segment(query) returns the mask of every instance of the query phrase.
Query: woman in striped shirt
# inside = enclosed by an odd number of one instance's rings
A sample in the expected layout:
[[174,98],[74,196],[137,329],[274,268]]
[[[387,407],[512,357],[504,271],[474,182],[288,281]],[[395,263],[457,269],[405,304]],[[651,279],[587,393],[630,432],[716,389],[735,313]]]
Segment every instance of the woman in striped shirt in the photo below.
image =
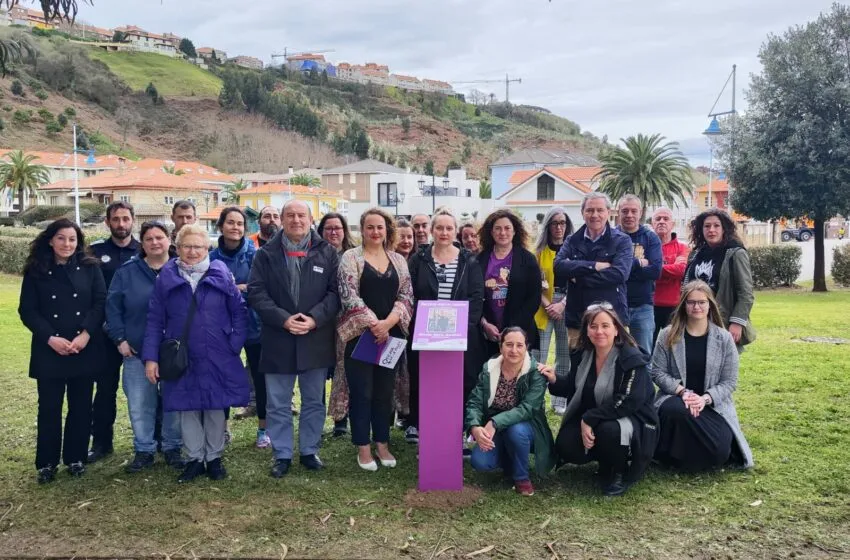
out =
[[[444,300],[469,301],[468,334],[468,348],[464,356],[464,402],[475,385],[484,361],[483,344],[478,326],[483,310],[484,285],[483,274],[478,264],[477,257],[467,250],[456,245],[457,221],[449,209],[441,208],[436,210],[431,222],[432,244],[422,246],[410,257],[409,266],[415,303],[421,300]],[[408,427],[405,433],[406,440],[410,443],[418,443],[419,411],[419,353],[408,349],[408,364],[410,376],[410,413],[408,417]]]

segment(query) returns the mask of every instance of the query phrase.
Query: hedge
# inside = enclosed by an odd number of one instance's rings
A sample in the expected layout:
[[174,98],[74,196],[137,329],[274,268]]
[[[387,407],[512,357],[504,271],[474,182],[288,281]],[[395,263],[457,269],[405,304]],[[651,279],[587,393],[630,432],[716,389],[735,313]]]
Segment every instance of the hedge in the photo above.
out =
[[[18,218],[23,224],[29,226],[40,222],[49,221],[64,217],[74,220],[75,210],[73,206],[51,205],[38,205],[25,210]],[[101,216],[105,216],[105,205],[96,203],[80,203],[80,217],[83,222],[93,217]]]
[[850,244],[844,244],[833,249],[833,259],[831,273],[833,280],[838,284],[845,287],[850,287]]
[[10,237],[0,237],[0,272],[19,275],[23,273],[24,265],[29,252],[31,239],[27,239]]
[[756,247],[749,249],[754,286],[758,288],[769,288],[793,285],[801,273],[802,267],[801,258],[803,249],[798,245],[769,245],[771,246]]

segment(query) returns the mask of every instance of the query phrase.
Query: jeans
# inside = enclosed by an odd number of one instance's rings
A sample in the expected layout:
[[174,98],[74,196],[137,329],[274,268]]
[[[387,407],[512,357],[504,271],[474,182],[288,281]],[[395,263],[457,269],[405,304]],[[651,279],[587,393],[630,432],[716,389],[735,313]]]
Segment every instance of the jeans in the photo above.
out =
[[301,397],[301,407],[299,419],[299,452],[301,456],[318,454],[324,422],[325,409],[322,399],[327,372],[326,367],[289,373],[266,374],[265,379],[267,393],[266,430],[271,440],[275,459],[292,459],[294,443],[294,428],[292,410],[292,397],[297,379]]
[[494,439],[495,448],[485,452],[477,445],[473,447],[471,455],[471,466],[477,471],[491,471],[501,467],[506,474],[510,474],[515,481],[529,480],[529,458],[533,448],[534,434],[530,422],[520,422],[502,430],[497,430]]
[[649,304],[629,308],[630,319],[629,328],[629,332],[642,349],[651,355],[653,350],[653,339],[655,327],[654,310],[654,306]]
[[[38,405],[37,428],[36,468],[40,469],[49,466],[59,466],[60,453],[65,465],[86,461],[91,420],[91,405],[93,382],[91,377],[73,377],[75,378],[37,379]],[[62,415],[66,393],[68,403],[63,436]]]
[[[145,375],[144,363],[136,356],[124,358],[124,364],[122,386],[127,399],[129,416],[134,438],[133,443],[135,453],[155,453],[157,449],[157,442],[155,434],[158,394],[157,386],[149,382]],[[163,414],[161,433],[162,439],[162,451],[168,451],[181,448],[182,440],[179,416],[177,412],[167,412]]]

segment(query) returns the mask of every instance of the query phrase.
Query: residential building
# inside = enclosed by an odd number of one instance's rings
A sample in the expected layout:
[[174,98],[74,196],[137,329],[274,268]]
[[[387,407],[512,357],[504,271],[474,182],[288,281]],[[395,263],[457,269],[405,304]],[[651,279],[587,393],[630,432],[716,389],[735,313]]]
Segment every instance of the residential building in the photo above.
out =
[[182,42],[182,37],[170,32],[162,33],[163,40],[170,42],[179,52],[179,47],[181,40]]
[[116,28],[115,31],[120,31],[125,34],[127,42],[131,44],[138,50],[145,52],[153,52],[169,56],[177,56],[177,49],[173,44],[171,40],[162,35],[149,32],[139,27],[131,25]]
[[210,47],[202,47],[195,50],[200,58],[202,58],[207,61],[214,60],[219,63],[224,63],[227,59],[227,55],[225,51],[219,49],[215,49]]
[[370,191],[372,186],[371,179],[373,175],[390,173],[395,174],[404,174],[408,171],[392,165],[374,160],[366,159],[349,164],[322,171],[322,187],[327,190],[338,194],[352,203],[363,202],[368,203],[371,199]]
[[305,54],[292,55],[286,57],[286,68],[297,72],[308,73],[312,71],[320,72],[325,72],[331,77],[337,77],[337,67],[327,61],[323,55],[319,54],[303,53]]
[[308,175],[321,180],[323,170],[314,168],[303,168],[296,170],[289,166],[288,172],[281,174],[257,173],[259,172],[235,174],[234,179],[246,183],[248,188],[269,184],[280,183],[287,184],[291,178],[297,175]]
[[[221,187],[213,184],[203,183],[194,178],[167,173],[159,169],[135,169],[111,171],[79,180],[79,190],[80,202],[89,201],[108,204],[114,201],[125,201],[133,204],[138,222],[150,219],[169,220],[173,204],[179,199],[187,199],[195,202],[200,210],[206,211],[217,206]],[[74,201],[74,179],[65,179],[44,186],[39,191],[39,198],[51,205],[72,205]]]
[[249,207],[259,212],[265,206],[273,206],[279,209],[289,200],[293,198],[304,201],[311,207],[314,220],[316,222],[328,212],[338,212],[346,216],[349,211],[348,201],[334,192],[317,187],[308,187],[299,185],[278,184],[266,184],[237,192],[239,205]]
[[494,198],[498,198],[511,189],[510,179],[516,171],[527,170],[538,170],[544,167],[556,168],[561,167],[591,167],[598,166],[599,162],[592,157],[563,150],[535,148],[530,148],[517,151],[496,161],[490,165],[492,190]]
[[228,62],[234,63],[235,65],[250,69],[261,70],[263,69],[263,62],[259,59],[254,57],[248,56],[240,55],[233,58],[228,59]]
[[7,11],[12,25],[23,25],[31,28],[48,29],[55,29],[56,26],[52,23],[47,23],[41,10],[28,9],[19,5],[17,5]]
[[729,189],[728,180],[722,175],[712,180],[710,190],[708,184],[702,186],[697,188],[694,195],[698,212],[701,212],[709,208],[715,207],[729,212],[728,203]]
[[[74,154],[66,153],[26,150],[23,154],[35,156],[33,164],[43,165],[48,169],[50,182],[73,178],[75,167]],[[77,153],[76,164],[81,179],[99,174],[108,171],[116,171],[127,159],[114,155],[95,155],[93,151],[87,153]],[[5,158],[12,150],[0,150],[0,158]]]
[[584,195],[592,191],[590,186],[574,179],[562,168],[546,166],[540,169],[515,171],[508,182],[513,186],[496,199],[496,206],[505,206],[515,210],[521,214],[524,220],[537,221],[538,215],[546,213],[552,206],[560,206],[564,208],[576,228],[582,224],[581,203]]
[[219,187],[223,187],[232,183],[236,180],[234,176],[224,173],[213,167],[197,162],[150,158],[146,158],[138,161],[127,161],[124,169],[128,171],[141,170],[154,170],[173,173],[190,178],[198,182]]
[[426,79],[422,79],[422,85],[424,90],[436,93],[439,93],[447,95],[451,95],[455,93],[452,86],[447,82],[436,80]]
[[365,65],[353,65],[346,62],[341,62],[336,67],[336,77],[341,80],[352,81],[363,84],[372,83],[377,85],[398,87],[405,90],[426,91],[450,95],[454,93],[452,86],[446,82],[435,80],[424,79],[398,74],[390,74],[388,66],[368,61]]

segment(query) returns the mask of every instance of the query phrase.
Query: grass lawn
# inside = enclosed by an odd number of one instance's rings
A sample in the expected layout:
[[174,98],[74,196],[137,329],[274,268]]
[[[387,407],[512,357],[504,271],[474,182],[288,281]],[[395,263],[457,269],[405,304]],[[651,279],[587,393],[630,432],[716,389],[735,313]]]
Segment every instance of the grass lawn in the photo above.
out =
[[150,81],[154,83],[160,95],[167,97],[176,96],[218,97],[222,84],[219,77],[184,60],[154,53],[140,52],[109,52],[96,48],[92,48],[87,52],[90,58],[104,62],[110,70],[135,91],[144,91]]
[[54,484],[37,487],[34,467],[36,383],[26,377],[30,341],[16,314],[19,279],[0,275],[0,383],[4,391],[0,421],[0,556],[211,556],[347,558],[454,558],[493,546],[475,558],[554,558],[553,551],[561,558],[741,558],[838,557],[850,553],[850,346],[797,342],[798,337],[816,335],[850,338],[850,291],[821,294],[785,291],[758,293],[754,317],[760,338],[743,354],[741,379],[736,397],[741,422],[755,454],[756,468],[750,472],[725,472],[692,476],[655,469],[622,499],[600,498],[592,480],[593,466],[563,469],[537,486],[536,496],[524,499],[500,484],[500,475],[482,476],[465,467],[466,484],[484,491],[466,507],[427,508],[416,494],[416,454],[395,429],[391,439],[399,461],[398,469],[367,473],[356,467],[354,450],[348,441],[328,440],[321,451],[328,468],[317,476],[295,466],[288,477],[277,482],[266,476],[271,452],[253,449],[254,421],[232,422],[236,437],[224,457],[231,477],[216,484],[206,479],[186,487],[177,487],[176,473],[160,465],[140,476],[125,475],[122,466],[132,453],[124,396],[120,392],[116,454],[74,481],[63,470]]

